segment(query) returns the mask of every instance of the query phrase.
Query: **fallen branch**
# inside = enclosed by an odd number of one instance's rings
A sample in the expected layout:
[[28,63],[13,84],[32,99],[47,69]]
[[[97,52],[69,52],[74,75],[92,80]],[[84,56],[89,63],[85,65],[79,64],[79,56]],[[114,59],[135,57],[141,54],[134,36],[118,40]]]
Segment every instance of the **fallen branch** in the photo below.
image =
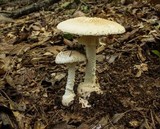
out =
[[44,0],[36,3],[34,3],[28,6],[24,7],[20,9],[18,9],[10,13],[8,13],[4,14],[8,17],[15,18],[21,17],[21,16],[29,14],[33,12],[38,11],[43,8],[50,6],[50,5],[55,3],[61,0]]

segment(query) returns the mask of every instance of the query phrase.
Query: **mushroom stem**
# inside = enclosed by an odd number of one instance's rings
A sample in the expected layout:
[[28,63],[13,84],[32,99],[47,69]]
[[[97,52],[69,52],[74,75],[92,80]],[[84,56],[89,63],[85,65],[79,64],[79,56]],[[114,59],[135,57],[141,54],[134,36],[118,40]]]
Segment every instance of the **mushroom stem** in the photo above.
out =
[[84,83],[90,83],[95,84],[96,78],[96,47],[98,43],[98,37],[92,36],[82,36],[80,40],[79,41],[83,43],[83,45],[84,43],[86,47],[86,51],[87,61],[86,70],[84,79]]
[[[96,47],[98,43],[98,36],[82,36],[79,40],[79,42],[85,45],[86,45],[86,52],[87,60],[86,69],[85,73],[84,82],[80,83],[77,90],[80,95],[85,99],[90,96],[91,91],[92,92],[95,92],[99,94],[103,93],[102,92],[100,89],[100,87],[99,83],[96,82]],[[84,104],[85,106],[85,103],[82,102],[82,106]]]
[[68,74],[67,81],[65,94],[66,93],[67,95],[68,91],[73,92],[75,92],[73,90],[75,79],[75,72],[76,68],[75,70],[76,64],[77,63],[69,63],[71,64],[67,64],[68,68]]
[[69,106],[74,99],[75,95],[73,88],[74,87],[75,77],[75,71],[76,63],[69,63],[71,64],[67,64],[68,68],[68,73],[67,82],[65,90],[65,93],[62,98],[62,104],[65,106]]

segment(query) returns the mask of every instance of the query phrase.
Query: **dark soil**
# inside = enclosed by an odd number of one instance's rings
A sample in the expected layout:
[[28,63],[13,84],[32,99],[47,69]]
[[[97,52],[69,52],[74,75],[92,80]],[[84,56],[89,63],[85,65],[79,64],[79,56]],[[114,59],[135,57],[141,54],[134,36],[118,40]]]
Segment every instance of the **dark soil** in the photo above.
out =
[[[2,18],[0,22],[0,73],[1,77],[0,82],[0,128],[5,129],[5,128],[40,129],[129,129],[160,129],[160,53],[158,57],[160,50],[160,25],[159,12],[155,6],[148,3],[137,2],[120,4],[108,3],[104,1],[96,2],[92,1],[88,2],[77,1],[62,1],[51,6],[46,10],[30,14],[17,19],[12,19]],[[83,15],[101,17],[107,19],[113,20],[123,25],[126,29],[126,33],[120,35],[108,36],[101,39],[102,44],[97,47],[97,77],[103,91],[103,95],[98,95],[93,92],[89,99],[90,108],[82,108],[77,95],[74,102],[71,106],[66,107],[61,104],[61,99],[64,93],[67,75],[67,68],[63,65],[57,65],[54,61],[57,54],[61,51],[67,49],[72,49],[84,52],[84,47],[75,43],[76,36],[64,34],[56,29],[56,25],[63,20]],[[79,83],[82,82],[85,70],[85,63],[81,63],[77,68],[75,90]],[[8,10],[13,10],[21,6],[13,3],[0,7],[1,11]],[[152,52],[156,49],[156,53]]]

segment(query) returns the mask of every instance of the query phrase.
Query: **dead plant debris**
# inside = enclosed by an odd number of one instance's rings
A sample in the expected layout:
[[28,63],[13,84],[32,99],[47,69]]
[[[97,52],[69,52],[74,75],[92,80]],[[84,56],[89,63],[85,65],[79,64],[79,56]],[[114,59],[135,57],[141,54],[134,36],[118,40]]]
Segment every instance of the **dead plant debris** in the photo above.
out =
[[[137,128],[156,129],[160,128],[160,56],[151,51],[156,50],[160,53],[160,23],[158,7],[158,2],[153,5],[147,2],[136,2],[124,1],[117,4],[110,3],[104,0],[100,1],[90,0],[63,0],[58,3],[56,3],[46,9],[15,19],[8,18],[0,16],[0,102],[0,128],[21,129],[110,129],[122,129]],[[97,49],[97,76],[104,94],[100,95],[93,93],[90,98],[91,108],[82,109],[77,96],[74,102],[70,107],[64,107],[61,103],[61,98],[64,92],[65,88],[67,74],[67,70],[65,66],[55,64],[55,56],[61,51],[65,49],[75,49],[84,52],[83,46],[77,46],[76,41],[76,36],[66,36],[56,29],[56,25],[60,22],[66,19],[78,16],[94,16],[116,21],[124,26],[127,32],[121,35],[110,36],[104,37],[100,40],[100,44]],[[84,75],[85,64],[81,64],[76,75],[76,86],[81,82]],[[10,4],[0,7],[1,12],[18,8],[22,4]]]

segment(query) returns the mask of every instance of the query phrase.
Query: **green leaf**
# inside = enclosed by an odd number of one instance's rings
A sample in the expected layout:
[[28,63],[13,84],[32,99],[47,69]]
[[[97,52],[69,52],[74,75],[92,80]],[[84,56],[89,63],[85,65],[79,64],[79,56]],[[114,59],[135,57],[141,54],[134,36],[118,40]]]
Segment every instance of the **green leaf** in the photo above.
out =
[[160,52],[157,50],[152,50],[152,54],[153,53],[159,57],[160,59]]
[[82,5],[81,8],[82,11],[86,13],[89,12],[89,6],[85,5]]
[[71,2],[64,2],[61,6],[61,8],[66,8],[70,6]]
[[64,33],[63,37],[69,40],[72,40],[74,36],[73,35],[68,33]]

